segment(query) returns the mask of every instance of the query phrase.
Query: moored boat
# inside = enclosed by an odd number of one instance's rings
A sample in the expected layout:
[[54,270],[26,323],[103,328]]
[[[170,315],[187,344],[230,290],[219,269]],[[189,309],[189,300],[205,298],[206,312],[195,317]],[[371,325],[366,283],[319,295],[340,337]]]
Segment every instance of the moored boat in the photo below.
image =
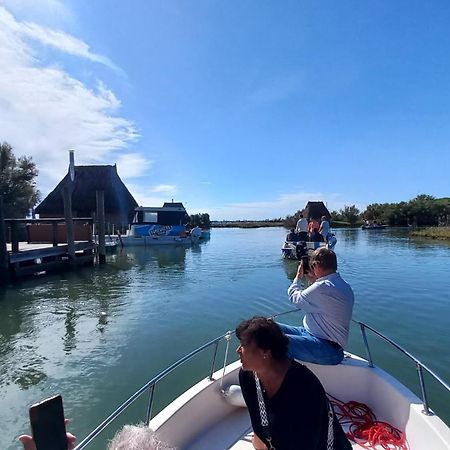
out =
[[[238,388],[238,374],[241,366],[239,361],[227,363],[233,332],[228,332],[191,352],[150,380],[118,408],[77,446],[76,450],[84,449],[131,404],[143,395],[150,395],[145,421],[167,444],[180,450],[249,450],[253,448],[250,440],[251,428],[249,417]],[[367,354],[367,360],[347,352],[343,363],[333,366],[306,364],[322,382],[328,394],[344,402],[355,401],[368,405],[379,420],[387,422],[404,434],[409,450],[421,450],[425,449],[442,450],[450,448],[450,429],[428,406],[423,371],[427,372],[450,393],[450,387],[416,358],[390,339],[363,323],[356,322],[360,327]],[[152,408],[155,390],[159,382],[180,366],[207,349],[213,349],[213,358],[209,375],[182,394],[152,418]],[[418,372],[422,395],[421,400],[395,378],[373,364],[366,334],[368,330],[387,342],[413,362]],[[218,345],[225,342],[223,369],[215,371],[215,367]],[[354,442],[353,449],[367,448],[363,442]],[[393,446],[388,448],[401,448]]]
[[178,202],[176,203],[166,203],[161,207],[139,207],[135,209],[135,214],[131,225],[126,235],[120,237],[120,241],[123,246],[148,245],[190,245],[198,242],[201,236],[201,229],[197,227],[188,232],[187,225],[189,222],[189,217],[182,203]]

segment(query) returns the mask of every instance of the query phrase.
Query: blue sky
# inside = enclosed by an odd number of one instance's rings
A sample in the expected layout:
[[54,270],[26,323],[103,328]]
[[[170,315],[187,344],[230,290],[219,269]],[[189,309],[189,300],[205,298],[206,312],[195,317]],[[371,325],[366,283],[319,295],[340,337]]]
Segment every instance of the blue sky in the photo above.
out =
[[355,203],[361,210],[369,203],[403,201],[425,192],[438,197],[449,196],[450,140],[450,3],[446,1],[291,1],[135,0],[128,2],[108,0],[0,0],[0,140],[9,142],[18,154],[32,155],[40,170],[38,187],[45,196],[67,172],[68,150],[73,147],[77,164],[117,164],[118,172],[140,205],[156,206],[167,200],[183,201],[189,212],[209,212],[213,220],[281,218],[302,208],[308,200],[323,200],[331,210]]

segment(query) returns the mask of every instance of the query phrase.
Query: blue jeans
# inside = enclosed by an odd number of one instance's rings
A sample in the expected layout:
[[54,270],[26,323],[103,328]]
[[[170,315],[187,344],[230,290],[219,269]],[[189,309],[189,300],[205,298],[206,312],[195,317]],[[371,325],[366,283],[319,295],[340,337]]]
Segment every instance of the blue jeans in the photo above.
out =
[[283,332],[289,338],[288,357],[292,359],[297,359],[301,361],[327,365],[334,365],[339,364],[344,358],[343,348],[335,346],[329,341],[315,336],[303,327],[294,326],[278,323],[278,324]]

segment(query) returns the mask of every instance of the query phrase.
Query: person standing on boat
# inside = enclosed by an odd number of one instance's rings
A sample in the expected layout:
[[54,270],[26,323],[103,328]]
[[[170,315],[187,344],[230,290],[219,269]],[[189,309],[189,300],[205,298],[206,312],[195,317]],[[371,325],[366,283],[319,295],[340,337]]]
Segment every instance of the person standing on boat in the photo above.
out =
[[300,213],[300,217],[298,221],[297,222],[295,231],[297,232],[295,233],[307,233],[308,231],[308,220],[302,216],[304,215]]
[[[322,247],[315,251],[310,261],[309,271],[305,273],[302,260],[299,266],[295,277],[288,291],[290,301],[305,312],[303,327],[278,324],[289,339],[289,357],[318,364],[325,364],[332,365],[339,364],[343,358],[343,348],[347,345],[354,300],[353,290],[349,284],[343,280],[337,270],[337,261],[336,254],[330,249]],[[304,290],[300,283],[306,274],[312,284]]]
[[274,449],[279,450],[351,450],[351,446],[328,402],[325,391],[318,378],[305,366],[287,358],[288,340],[274,320],[263,317],[254,317],[240,323],[236,329],[236,335],[241,343],[237,349],[242,366],[239,375],[239,380],[243,397],[248,409],[254,433],[252,440],[254,448],[258,450]]
[[325,242],[328,242],[328,237],[330,230],[330,224],[327,220],[326,216],[322,216],[320,226],[318,231],[323,237]]
[[311,217],[309,220],[308,225],[308,232],[311,233],[314,231],[318,231],[320,226],[317,220]]

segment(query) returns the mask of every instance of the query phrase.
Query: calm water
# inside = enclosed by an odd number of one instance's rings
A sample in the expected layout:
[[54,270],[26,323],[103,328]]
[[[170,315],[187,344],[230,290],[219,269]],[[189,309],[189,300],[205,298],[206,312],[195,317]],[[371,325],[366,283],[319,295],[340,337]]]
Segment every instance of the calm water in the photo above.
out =
[[[0,449],[20,449],[15,440],[18,434],[29,431],[27,414],[29,405],[56,392],[63,395],[66,413],[73,421],[70,428],[81,439],[117,406],[156,373],[192,349],[234,327],[242,319],[255,314],[270,314],[290,309],[286,291],[295,273],[296,263],[281,260],[280,247],[286,231],[281,228],[266,229],[213,229],[210,241],[193,248],[135,248],[110,256],[106,266],[26,281],[0,291],[0,423],[3,429],[0,435]],[[410,240],[404,230],[365,231],[359,230],[337,230],[339,271],[353,286],[356,296],[354,317],[371,325],[388,335],[409,350],[446,380],[450,382],[450,275],[450,247],[444,243]],[[415,368],[375,339],[371,339],[375,361],[417,391]],[[156,393],[156,408],[190,384],[206,361],[201,360],[186,367],[184,380],[172,377]],[[430,386],[431,405],[450,423],[450,403],[443,390]],[[135,421],[142,416],[145,406],[142,402],[130,409],[123,421]],[[349,349],[364,355],[354,328]],[[104,449],[105,434],[93,448]],[[300,323],[300,316],[290,315],[289,323]]]

